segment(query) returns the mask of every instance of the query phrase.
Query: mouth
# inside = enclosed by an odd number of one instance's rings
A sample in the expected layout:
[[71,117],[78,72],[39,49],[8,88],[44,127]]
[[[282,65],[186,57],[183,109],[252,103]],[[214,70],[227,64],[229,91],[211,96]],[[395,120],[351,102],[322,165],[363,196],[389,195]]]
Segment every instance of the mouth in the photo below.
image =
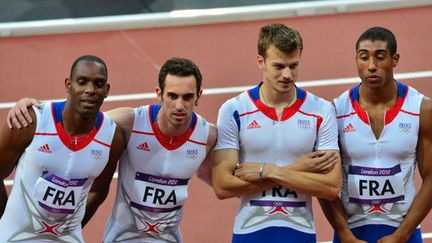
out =
[[83,107],[88,107],[92,108],[96,106],[97,104],[98,106],[98,101],[93,99],[81,99],[81,103],[85,106]]
[[291,80],[281,80],[277,82],[281,83],[279,84],[286,85],[290,85],[294,82]]
[[184,120],[186,118],[186,114],[184,113],[172,113],[173,118],[176,120]]
[[367,77],[366,75],[366,80],[369,82],[377,82],[381,80],[381,77],[380,77],[376,75],[368,75]]

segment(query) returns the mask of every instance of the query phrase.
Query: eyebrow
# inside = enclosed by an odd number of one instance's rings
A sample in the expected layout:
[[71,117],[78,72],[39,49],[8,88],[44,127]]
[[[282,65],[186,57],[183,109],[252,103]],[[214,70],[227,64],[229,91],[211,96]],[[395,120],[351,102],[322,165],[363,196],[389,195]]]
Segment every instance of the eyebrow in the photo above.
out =
[[[91,80],[91,77],[84,75],[77,75],[76,77],[75,75],[75,80],[85,79],[87,80]],[[107,82],[107,78],[102,76],[100,77],[96,77],[94,80]],[[72,76],[71,79],[73,79]]]
[[296,62],[289,63],[273,62],[271,62],[271,65],[276,66],[289,66],[294,64],[298,64],[301,62],[299,61],[294,61]]
[[193,95],[195,95],[195,92],[190,92],[182,94],[177,93],[172,91],[167,91],[166,93],[168,94],[180,96]]
[[[374,51],[376,52],[390,52],[386,49],[378,49],[376,50]],[[358,52],[356,53],[363,52],[368,52],[371,50],[365,49],[360,49],[356,51]]]

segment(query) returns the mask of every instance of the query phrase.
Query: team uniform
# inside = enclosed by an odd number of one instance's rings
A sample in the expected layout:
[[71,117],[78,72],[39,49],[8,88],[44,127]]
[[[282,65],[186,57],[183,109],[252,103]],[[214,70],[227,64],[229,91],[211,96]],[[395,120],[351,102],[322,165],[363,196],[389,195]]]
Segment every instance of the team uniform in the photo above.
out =
[[97,115],[97,120],[94,128],[87,136],[73,141],[62,127],[62,112],[66,102],[56,102],[54,103],[44,103],[39,110],[35,108],[36,120],[36,130],[32,141],[21,156],[17,165],[14,181],[14,185],[10,194],[4,214],[0,221],[0,242],[84,242],[82,234],[81,222],[84,216],[88,193],[95,178],[102,172],[109,160],[110,148],[116,128],[115,124],[101,112]]
[[[297,98],[294,104],[284,109],[281,119],[277,117],[275,109],[268,107],[260,100],[259,91],[261,84],[225,102],[220,110],[217,124],[218,130],[218,142],[215,149],[234,149],[239,150],[239,162],[266,162],[281,166],[287,166],[301,156],[309,152],[317,150],[338,150],[336,119],[333,106],[328,102],[296,87]],[[311,202],[311,196],[295,192],[281,185],[254,195],[241,197],[241,205],[235,220],[233,242],[312,242],[316,241]]]
[[[398,97],[394,106],[385,113],[385,125],[380,137],[376,138],[371,128],[367,112],[360,107],[359,100],[359,84],[334,100],[336,109],[343,166],[343,179],[341,199],[347,214],[348,223],[353,232],[359,239],[375,242],[382,237],[395,231],[402,221],[410,208],[415,196],[415,183],[416,151],[418,139],[420,108],[423,97],[418,91],[397,81]],[[409,242],[422,242],[419,227],[411,237]],[[340,241],[335,235],[335,243]]]
[[206,157],[207,142],[209,131],[209,124],[199,115],[192,113],[192,119],[190,127],[182,139],[182,143],[175,146],[170,143],[170,138],[161,133],[156,122],[158,111],[162,108],[158,105],[152,105],[135,108],[133,129],[125,152],[120,160],[119,175],[119,182],[117,188],[117,193],[112,214],[105,230],[104,242],[182,242],[179,225],[183,212],[182,207],[188,195],[188,184],[190,179]]

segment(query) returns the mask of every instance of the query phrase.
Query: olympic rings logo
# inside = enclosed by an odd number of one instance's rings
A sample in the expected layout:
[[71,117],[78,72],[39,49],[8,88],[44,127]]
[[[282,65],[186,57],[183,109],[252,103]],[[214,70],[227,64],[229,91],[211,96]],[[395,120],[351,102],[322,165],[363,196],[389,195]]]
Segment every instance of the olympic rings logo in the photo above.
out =
[[300,128],[304,130],[310,129],[311,125],[309,120],[300,120],[299,118],[298,123],[298,128]]
[[399,131],[405,133],[410,133],[411,131],[411,124],[409,123],[399,123]]

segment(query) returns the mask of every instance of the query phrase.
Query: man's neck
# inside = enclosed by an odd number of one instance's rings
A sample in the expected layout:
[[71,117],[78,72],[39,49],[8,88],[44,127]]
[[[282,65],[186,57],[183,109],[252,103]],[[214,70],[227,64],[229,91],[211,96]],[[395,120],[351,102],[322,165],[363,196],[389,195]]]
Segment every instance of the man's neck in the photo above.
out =
[[275,90],[271,88],[269,88],[263,84],[260,88],[260,97],[265,104],[270,107],[279,108],[283,108],[287,107],[291,105],[295,102],[296,98],[296,89],[294,88],[289,91],[291,92],[284,93],[278,92]]
[[74,111],[71,106],[66,103],[66,104],[62,113],[62,120],[64,129],[65,129],[69,136],[82,136],[87,134],[91,132],[95,125],[97,114],[93,117],[85,117],[81,116],[78,112]]
[[160,132],[165,135],[167,136],[174,137],[178,137],[184,135],[188,130],[190,126],[191,120],[187,121],[183,126],[177,127],[176,127],[169,123],[168,119],[164,116],[163,110],[162,106],[157,115],[157,118],[156,123]]
[[369,105],[384,106],[389,107],[393,106],[396,101],[397,95],[397,87],[396,83],[392,80],[393,81],[386,82],[388,83],[384,86],[377,89],[372,89],[368,87],[365,85],[361,85],[359,91],[359,96],[360,104]]

